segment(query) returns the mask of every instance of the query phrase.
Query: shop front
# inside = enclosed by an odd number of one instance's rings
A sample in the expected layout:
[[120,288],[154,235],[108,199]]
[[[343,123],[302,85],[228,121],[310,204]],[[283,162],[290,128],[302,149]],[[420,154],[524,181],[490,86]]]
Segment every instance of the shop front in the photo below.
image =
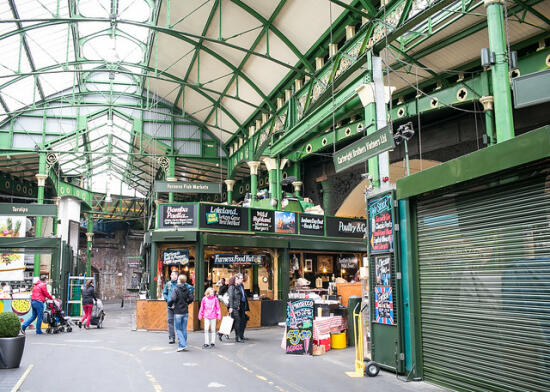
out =
[[[162,298],[162,290],[172,270],[186,274],[195,291],[195,303],[190,307],[193,317],[198,313],[197,305],[208,287],[212,287],[218,292],[224,279],[227,284],[234,273],[241,272],[245,277],[244,286],[250,306],[248,327],[254,327],[274,325],[284,320],[288,295],[291,289],[309,290],[328,295],[330,286],[335,296],[338,284],[353,284],[366,251],[364,242],[365,222],[360,220],[297,213],[293,212],[264,210],[200,203],[162,204],[158,206],[157,227],[151,234],[151,255],[149,259],[149,298],[138,305],[138,310],[152,307],[149,303],[160,303],[155,305],[156,312],[166,312],[166,306]],[[138,328],[162,330],[166,328],[165,316],[154,317],[159,323],[149,323],[138,314]],[[191,316],[188,329],[198,329],[199,323]],[[222,304],[222,312],[227,311]]]

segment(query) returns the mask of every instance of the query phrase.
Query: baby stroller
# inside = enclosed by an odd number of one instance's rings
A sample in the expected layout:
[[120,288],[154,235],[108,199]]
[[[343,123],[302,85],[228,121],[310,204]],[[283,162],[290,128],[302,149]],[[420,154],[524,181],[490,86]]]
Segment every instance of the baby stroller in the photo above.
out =
[[64,312],[61,307],[61,301],[55,298],[52,300],[47,299],[46,303],[46,307],[44,311],[43,321],[48,324],[48,327],[45,332],[49,334],[53,333],[55,334],[59,332],[71,332],[73,324],[70,318],[66,317]]
[[103,304],[101,300],[97,299],[93,306],[92,311],[90,323],[93,325],[96,325],[98,329],[102,328],[102,324],[105,316],[105,313],[103,309]]

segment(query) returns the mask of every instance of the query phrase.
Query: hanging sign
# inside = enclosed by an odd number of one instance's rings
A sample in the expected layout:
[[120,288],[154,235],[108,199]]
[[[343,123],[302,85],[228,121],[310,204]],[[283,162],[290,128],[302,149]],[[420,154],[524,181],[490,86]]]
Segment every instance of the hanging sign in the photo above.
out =
[[296,234],[297,232],[296,217],[296,213],[292,212],[279,211],[275,211],[275,233],[292,234]]
[[159,181],[154,183],[154,192],[158,192],[165,193],[169,192],[176,193],[202,193],[200,194],[210,193],[214,194],[217,193],[221,193],[221,183],[205,182],[179,182]]
[[333,160],[336,174],[352,166],[365,161],[386,151],[393,149],[395,146],[392,130],[387,126],[371,134],[364,137],[344,148],[334,153]]
[[324,236],[325,224],[323,215],[316,215],[300,214],[299,218],[300,222],[300,234],[307,235]]
[[174,250],[167,250],[163,251],[163,255],[162,259],[164,265],[185,265],[189,263],[189,251],[186,249],[178,249]]
[[248,209],[219,205],[200,204],[200,227],[206,229],[220,229],[231,230],[248,231]]
[[386,195],[369,200],[367,210],[368,210],[369,232],[369,243],[370,253],[382,253],[393,252],[393,219],[392,198],[392,194],[384,194]]
[[57,206],[53,204],[37,204],[15,203],[0,203],[0,215],[7,216],[57,216]]
[[348,255],[339,255],[337,259],[338,265],[339,263],[340,268],[345,268],[356,269],[358,266],[358,259],[355,255],[351,254],[346,254]]
[[314,303],[312,299],[299,299],[297,300],[288,300],[287,305],[286,332],[286,354],[312,354],[313,321],[314,315]]
[[269,210],[265,210],[251,209],[251,230],[257,232],[274,232],[274,212]]
[[332,237],[342,237],[363,238],[365,234],[366,230],[366,222],[363,220],[343,218],[333,217],[326,217],[326,226],[327,236]]
[[382,286],[375,286],[375,321],[380,324],[395,325],[394,318],[393,302],[392,287]]
[[235,254],[214,254],[214,264],[220,264],[227,265],[231,264],[248,265],[262,265],[262,255]]
[[184,205],[159,205],[159,228],[179,228],[194,227],[196,226],[195,215],[195,205],[191,204]]

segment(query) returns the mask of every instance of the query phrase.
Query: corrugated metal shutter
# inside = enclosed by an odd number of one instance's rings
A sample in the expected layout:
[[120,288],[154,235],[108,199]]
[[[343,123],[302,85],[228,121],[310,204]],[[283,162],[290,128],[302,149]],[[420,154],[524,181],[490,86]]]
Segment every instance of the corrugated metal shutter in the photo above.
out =
[[464,193],[448,194],[417,201],[419,281],[420,290],[423,373],[426,380],[460,391],[550,391],[550,177],[545,172],[531,170],[523,179],[481,191],[468,190]]

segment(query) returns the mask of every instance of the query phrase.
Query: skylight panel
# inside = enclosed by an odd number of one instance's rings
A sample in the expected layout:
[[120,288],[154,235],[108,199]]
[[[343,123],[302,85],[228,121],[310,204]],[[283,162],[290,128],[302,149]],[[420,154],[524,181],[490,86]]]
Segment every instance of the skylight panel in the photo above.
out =
[[126,33],[130,36],[140,41],[145,43],[147,40],[150,32],[149,28],[145,27],[126,24],[119,24],[118,29]]
[[86,59],[93,60],[102,60],[109,63],[127,62],[134,63],[138,63],[142,61],[144,57],[143,49],[138,44],[131,40],[124,37],[118,37],[112,38],[109,36],[98,36],[85,42],[82,49],[83,55]]
[[18,34],[1,40],[2,54],[0,57],[0,75],[9,75],[18,72],[30,72],[30,67],[26,53],[22,44],[22,37]]
[[64,18],[69,16],[68,7],[68,2],[56,0],[15,0],[15,5],[21,19],[44,19],[60,17]]
[[118,0],[118,12],[119,18],[125,20],[129,20],[141,22],[145,22],[151,19],[152,11],[151,7],[143,0]]
[[52,65],[65,63],[74,61],[74,47],[70,31],[66,25],[58,25],[37,29],[31,30],[26,33],[27,41],[35,67],[39,69]]
[[32,104],[41,100],[41,98],[34,82],[34,77],[26,77],[21,80],[3,88],[1,92],[2,97],[8,108],[12,112]]
[[65,72],[61,73],[48,73],[40,75],[39,79],[44,93],[48,97],[53,95],[59,91],[63,91],[72,87],[76,82],[74,78],[75,76],[74,72]]
[[[0,4],[0,20],[7,20],[14,19],[12,11],[9,2],[5,1]],[[0,34],[3,34],[7,32],[12,31],[17,29],[17,27],[15,23],[0,23]]]
[[110,28],[110,22],[85,21],[87,22],[80,22],[76,25],[78,25],[78,34],[80,38],[84,38],[102,31],[108,31]]
[[89,17],[108,17],[111,12],[111,0],[78,0],[78,11],[82,16]]

